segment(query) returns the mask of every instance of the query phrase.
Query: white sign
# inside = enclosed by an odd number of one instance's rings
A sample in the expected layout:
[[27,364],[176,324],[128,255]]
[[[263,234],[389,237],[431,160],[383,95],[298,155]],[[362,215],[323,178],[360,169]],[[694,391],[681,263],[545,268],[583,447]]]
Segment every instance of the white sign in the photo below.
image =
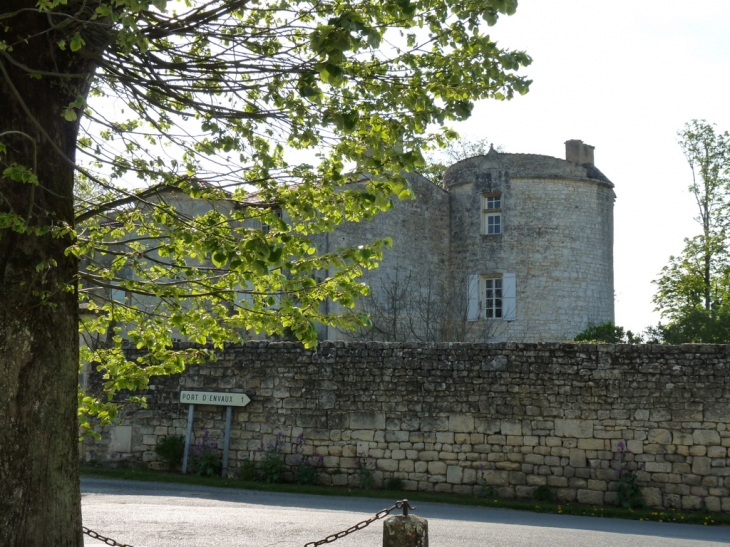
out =
[[209,405],[232,406],[243,407],[250,403],[250,399],[246,394],[240,393],[218,392],[188,391],[184,390],[180,392],[180,402],[187,404]]

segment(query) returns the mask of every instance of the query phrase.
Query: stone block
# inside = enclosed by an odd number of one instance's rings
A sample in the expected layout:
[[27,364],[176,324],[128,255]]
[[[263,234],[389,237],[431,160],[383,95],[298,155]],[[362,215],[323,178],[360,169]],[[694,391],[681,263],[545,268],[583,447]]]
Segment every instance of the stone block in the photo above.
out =
[[431,475],[445,475],[447,471],[447,465],[445,462],[437,461],[430,461],[428,464],[428,473]]
[[142,444],[145,445],[151,445],[153,446],[157,444],[157,436],[153,435],[143,435],[143,439]]
[[475,422],[472,414],[450,414],[448,420],[448,431],[462,433],[471,433],[475,432]]
[[406,431],[385,431],[385,442],[409,442],[410,433]]
[[703,417],[705,422],[718,422],[726,424],[730,424],[730,401],[722,403],[708,403],[704,405],[704,410]]
[[647,442],[650,444],[671,444],[672,440],[672,434],[669,430],[663,429],[651,429],[648,433]]
[[376,461],[378,470],[391,472],[398,471],[398,461],[393,459],[378,459]]
[[584,450],[576,448],[570,449],[570,457],[569,455],[570,462],[570,466],[575,468],[586,467],[587,464],[586,459],[586,454]]
[[523,446],[524,444],[524,438],[521,436],[514,435],[516,436],[507,436],[507,445],[510,446]]
[[650,409],[650,421],[655,422],[664,422],[671,421],[672,417],[671,411],[668,409]]
[[692,435],[695,445],[702,445],[706,446],[715,445],[721,445],[721,439],[718,431],[714,430],[698,430],[693,431]]
[[449,418],[444,416],[433,416],[431,417],[427,417],[421,418],[421,431],[424,432],[447,431],[448,429]]
[[501,426],[500,433],[505,436],[509,435],[516,436],[514,435],[521,436],[522,434],[522,426],[520,421],[516,420],[501,420]]
[[449,465],[446,472],[447,482],[453,484],[462,484],[463,476],[463,468],[457,465]]
[[672,444],[679,445],[690,446],[694,444],[693,438],[692,434],[676,431],[673,432]]
[[598,491],[602,491],[604,492],[608,490],[608,485],[606,481],[600,480],[588,480],[587,485],[588,489]]
[[628,451],[634,454],[642,454],[644,450],[644,445],[643,441],[633,440],[627,440],[626,445]]
[[707,456],[711,458],[725,458],[727,454],[727,448],[720,446],[711,446],[707,448]]
[[706,475],[710,474],[711,470],[711,459],[706,457],[695,457],[692,464],[692,473],[696,475]]
[[351,439],[358,441],[367,441],[369,442],[374,440],[375,431],[371,430],[356,430],[351,432]]
[[701,499],[699,496],[691,495],[681,496],[682,509],[687,510],[699,510],[701,503]]
[[578,489],[577,492],[577,501],[580,503],[592,505],[604,505],[604,493],[601,491],[596,491],[584,489]]
[[497,433],[501,431],[501,420],[492,419],[476,418],[475,421],[475,429],[477,433],[486,434],[492,434]]
[[589,439],[578,439],[578,448],[586,450],[604,450],[606,447],[606,441],[602,439]]
[[350,412],[349,416],[350,428],[354,430],[385,430],[385,414],[383,413],[364,411],[359,411],[357,412]]
[[527,482],[525,473],[521,471],[510,471],[508,476],[509,484],[512,485],[525,485]]
[[577,497],[577,490],[572,488],[559,488],[556,492],[556,497],[559,502],[566,503],[574,502]]
[[699,446],[693,446],[689,447],[689,455],[692,456],[705,456],[707,452],[707,447],[698,445]]
[[454,442],[454,432],[436,432],[436,442],[440,443],[453,444]]
[[593,438],[593,420],[565,419],[555,419],[555,435],[559,437],[584,438]]
[[646,462],[645,467],[646,472],[653,473],[672,473],[672,464],[669,462]]
[[493,470],[489,470],[484,472],[483,477],[483,483],[488,486],[498,487],[501,486],[507,486],[509,483],[509,476],[507,471]]

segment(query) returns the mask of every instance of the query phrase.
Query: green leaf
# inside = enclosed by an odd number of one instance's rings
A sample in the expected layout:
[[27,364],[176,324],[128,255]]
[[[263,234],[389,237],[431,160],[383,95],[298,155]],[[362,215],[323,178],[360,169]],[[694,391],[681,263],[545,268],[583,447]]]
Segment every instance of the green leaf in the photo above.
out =
[[[76,52],[80,50],[86,43],[78,32],[72,38],[70,44],[69,44],[71,51]],[[60,47],[60,42],[59,45]]]

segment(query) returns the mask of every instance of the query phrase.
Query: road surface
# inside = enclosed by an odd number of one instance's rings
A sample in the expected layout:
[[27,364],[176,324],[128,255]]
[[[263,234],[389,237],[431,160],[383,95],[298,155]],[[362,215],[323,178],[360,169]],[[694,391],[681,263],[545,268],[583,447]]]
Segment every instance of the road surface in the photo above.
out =
[[[93,479],[82,479],[82,504],[84,525],[119,542],[141,547],[298,547],[349,527],[394,503],[387,500],[274,493],[173,484]],[[532,513],[513,510],[414,502],[417,514],[428,519],[430,547],[726,547],[730,544],[730,528]],[[367,528],[333,543],[333,547],[382,547],[382,523],[376,522]],[[104,544],[85,535],[85,547],[96,547]]]

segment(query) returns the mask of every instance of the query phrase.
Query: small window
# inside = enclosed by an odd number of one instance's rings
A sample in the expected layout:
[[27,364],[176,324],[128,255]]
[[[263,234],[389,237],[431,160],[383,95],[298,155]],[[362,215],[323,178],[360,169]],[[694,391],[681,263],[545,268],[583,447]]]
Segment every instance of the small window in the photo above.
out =
[[502,211],[501,213],[502,198],[501,194],[487,194],[482,197],[482,233],[486,235],[497,235],[502,234]]
[[476,321],[480,319],[512,321],[516,319],[516,273],[511,273],[496,274],[472,275],[467,276],[467,296],[468,300],[467,315],[467,321]]
[[485,318],[490,319],[501,319],[503,315],[503,303],[502,278],[484,278],[484,290],[483,297]]

